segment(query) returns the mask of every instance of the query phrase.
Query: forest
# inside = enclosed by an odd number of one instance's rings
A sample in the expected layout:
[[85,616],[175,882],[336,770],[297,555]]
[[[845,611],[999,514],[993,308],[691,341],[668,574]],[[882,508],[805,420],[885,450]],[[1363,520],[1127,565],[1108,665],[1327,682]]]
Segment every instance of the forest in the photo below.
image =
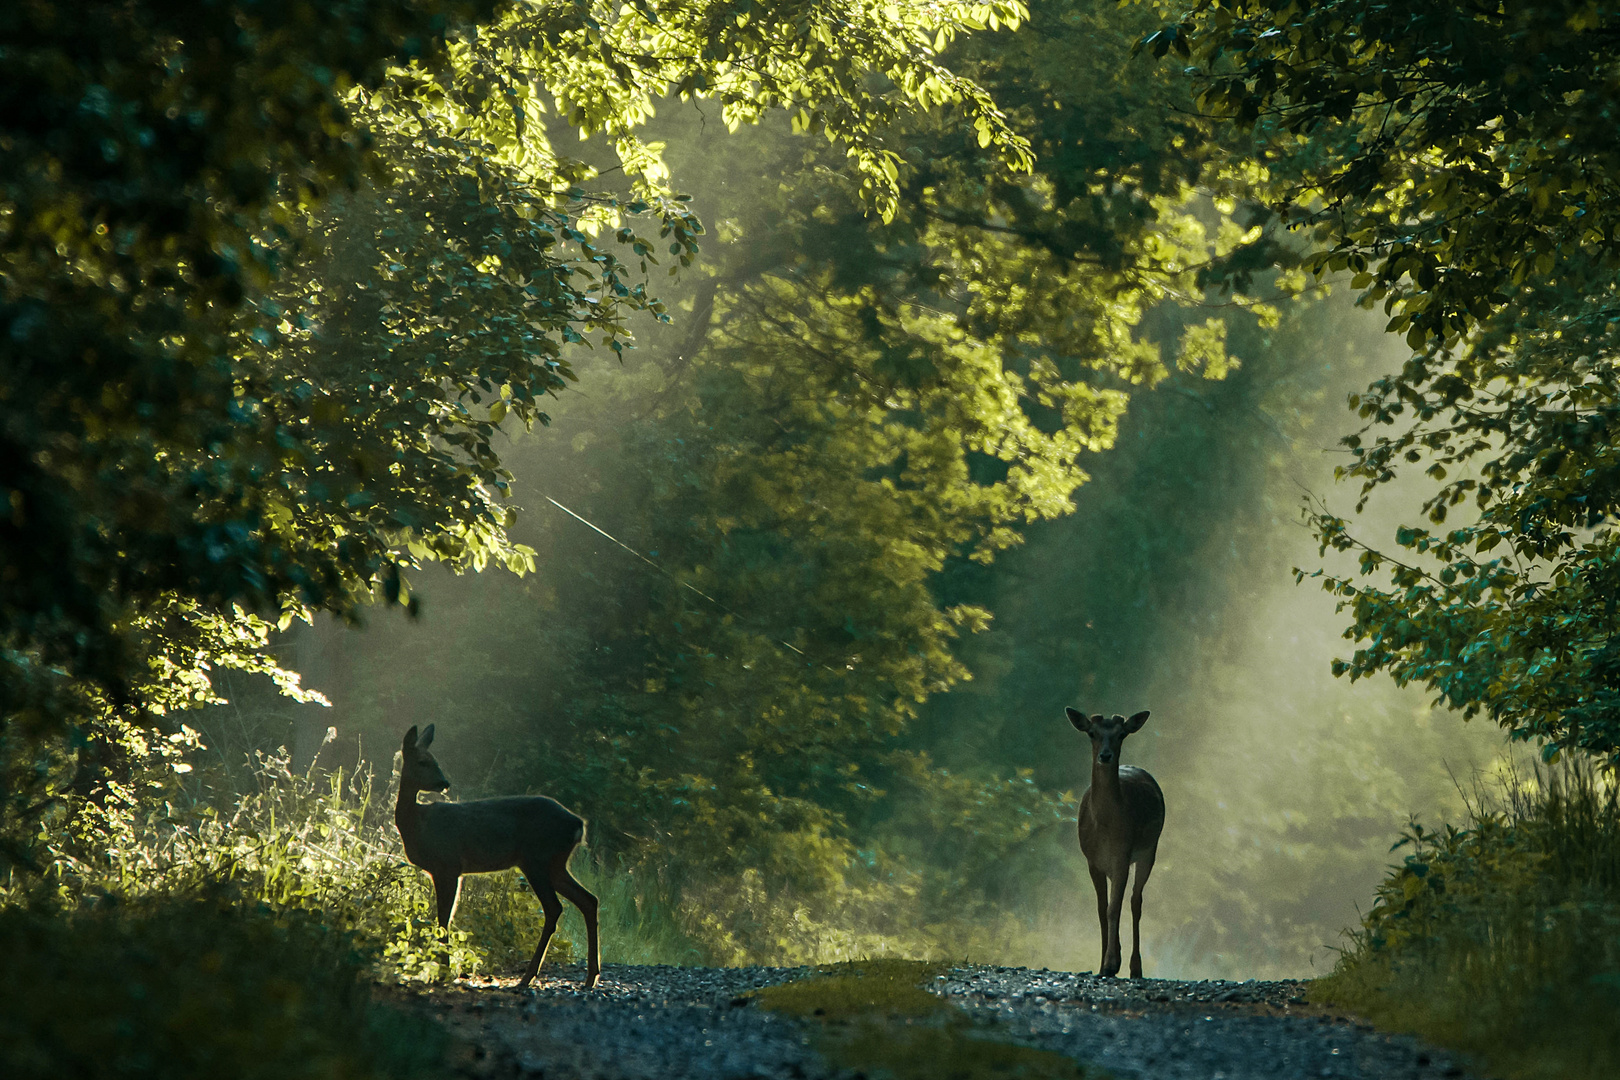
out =
[[[440,1041],[378,995],[523,968],[543,916],[519,871],[468,877],[442,952],[431,881],[407,860],[393,817],[402,735],[431,724],[452,800],[544,793],[589,821],[572,871],[597,897],[608,964],[798,967],[890,958],[1082,971],[1097,965],[1095,908],[1075,823],[1093,761],[1063,709],[1152,716],[1123,752],[1162,784],[1168,812],[1142,930],[1150,977],[1311,980],[1311,1000],[1472,1055],[1492,1076],[1611,1077],[1620,1065],[1620,454],[1608,428],[1620,425],[1620,8],[1587,0],[1392,5],[1370,0],[350,0],[322,5],[251,0],[21,0],[0,6],[0,1065],[7,1076],[428,1075]],[[570,908],[546,963],[583,958],[585,928]]]

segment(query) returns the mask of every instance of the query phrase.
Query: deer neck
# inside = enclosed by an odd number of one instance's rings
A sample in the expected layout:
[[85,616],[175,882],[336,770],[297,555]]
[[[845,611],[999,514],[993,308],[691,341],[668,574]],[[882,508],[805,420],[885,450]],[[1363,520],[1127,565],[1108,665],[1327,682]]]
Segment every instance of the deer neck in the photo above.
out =
[[1092,801],[1094,805],[1098,804],[1121,805],[1123,801],[1118,762],[1105,764],[1094,758],[1092,767],[1091,782]]
[[418,789],[401,784],[397,799],[395,813],[395,822],[408,856],[413,855],[418,847],[417,841],[420,834],[420,805],[417,800]]

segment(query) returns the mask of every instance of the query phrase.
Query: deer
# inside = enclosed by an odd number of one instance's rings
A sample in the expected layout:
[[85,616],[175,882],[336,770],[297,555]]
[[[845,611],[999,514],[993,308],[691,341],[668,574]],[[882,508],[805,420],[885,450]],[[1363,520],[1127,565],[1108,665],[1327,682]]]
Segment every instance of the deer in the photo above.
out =
[[567,871],[568,860],[585,835],[585,821],[548,796],[517,796],[458,802],[418,802],[420,791],[444,792],[451,784],[429,749],[436,731],[431,723],[419,736],[414,724],[404,735],[395,821],[409,862],[426,871],[434,883],[438,925],[448,944],[448,929],[458,900],[461,875],[519,868],[538,897],[544,913],[543,929],[537,948],[515,990],[525,991],[539,970],[563,910],[558,893],[573,903],[584,917],[588,939],[587,989],[595,986],[599,977],[598,900]]
[[1164,796],[1156,780],[1143,768],[1120,765],[1122,743],[1127,736],[1140,730],[1150,715],[1146,710],[1129,717],[1088,716],[1069,706],[1065,711],[1073,727],[1090,737],[1092,748],[1091,784],[1079,803],[1078,830],[1080,847],[1086,859],[1096,895],[1102,942],[1101,977],[1115,977],[1121,965],[1120,918],[1129,869],[1134,864],[1136,873],[1131,902],[1133,945],[1130,963],[1130,978],[1141,978],[1140,929],[1143,890],[1152,870],[1165,818]]

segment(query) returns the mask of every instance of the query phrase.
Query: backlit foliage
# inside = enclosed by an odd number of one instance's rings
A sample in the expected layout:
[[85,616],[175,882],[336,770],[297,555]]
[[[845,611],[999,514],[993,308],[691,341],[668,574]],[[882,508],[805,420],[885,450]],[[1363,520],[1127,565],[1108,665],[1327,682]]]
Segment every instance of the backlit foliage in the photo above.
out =
[[[1068,514],[1088,457],[1108,448],[1130,397],[1184,362],[1195,379],[1231,369],[1220,320],[1160,343],[1140,331],[1145,312],[1168,299],[1202,295],[1202,277],[1239,248],[1228,214],[1194,187],[1214,153],[1159,107],[1176,83],[1115,77],[1134,36],[1115,11],[1081,4],[1036,15],[1036,45],[1013,35],[964,59],[963,68],[1022,102],[1009,116],[1017,134],[1054,155],[1028,178],[1011,175],[965,124],[929,114],[887,133],[906,152],[895,214],[886,225],[865,213],[862,177],[840,150],[771,130],[725,134],[695,109],[673,109],[651,126],[709,230],[702,261],[665,293],[673,322],[615,367],[597,366],[551,408],[554,425],[519,437],[506,456],[538,573],[526,584],[497,578],[428,595],[435,636],[373,627],[377,657],[342,687],[341,723],[392,743],[405,721],[455,722],[475,749],[458,768],[479,793],[543,790],[590,817],[593,852],[719,960],[797,962],[846,958],[886,946],[920,954],[996,948],[1014,925],[999,883],[1039,856],[1025,842],[1056,827],[1070,811],[1018,761],[998,757],[975,768],[944,768],[920,748],[915,723],[923,702],[969,678],[958,650],[991,616],[982,605],[941,600],[941,573],[958,562],[987,567],[1034,523]],[[1089,83],[1077,82],[1062,58],[1084,56]]]
[[1366,306],[1379,304],[1413,352],[1407,362],[1351,401],[1366,427],[1345,441],[1355,457],[1342,474],[1362,481],[1362,498],[1417,467],[1436,485],[1423,507],[1427,522],[1402,528],[1390,549],[1323,505],[1311,511],[1323,548],[1358,553],[1363,576],[1389,572],[1388,588],[1347,576],[1324,581],[1354,615],[1355,653],[1340,668],[1354,678],[1380,671],[1426,686],[1467,716],[1482,710],[1517,737],[1542,743],[1548,756],[1574,749],[1612,758],[1620,749],[1619,645],[1612,631],[1618,569],[1613,428],[1617,419],[1614,270],[1617,264],[1613,10],[1581,0],[1529,5],[1303,3],[1210,0],[1146,39],[1153,52],[1188,58],[1200,76],[1200,104],[1214,118],[1252,127],[1265,137],[1274,184],[1271,207],[1279,218],[1327,240],[1312,267],[1350,272]]
[[[543,421],[538,402],[571,375],[558,350],[590,336],[618,352],[624,312],[658,309],[640,279],[656,257],[626,220],[651,213],[679,263],[690,263],[699,226],[673,197],[654,147],[634,137],[657,94],[718,98],[730,123],[756,119],[760,108],[792,104],[851,155],[869,208],[891,205],[897,171],[882,129],[909,110],[958,102],[1006,167],[1027,167],[1027,152],[982,91],[938,64],[934,54],[962,31],[1020,21],[1018,4],[629,6],[362,0],[334,5],[116,3],[66,4],[28,0],[0,13],[6,119],[0,137],[0,499],[0,702],[7,752],[0,812],[34,814],[62,789],[62,759],[85,794],[128,770],[114,730],[169,711],[219,667],[280,671],[261,647],[266,626],[324,610],[348,616],[375,597],[409,605],[408,569],[427,559],[476,570],[491,561],[523,569],[528,554],[509,539],[504,474],[489,438],[503,417]],[[603,138],[637,181],[627,198],[586,193],[591,168],[553,153],[541,111]],[[613,252],[635,259],[633,277]]]

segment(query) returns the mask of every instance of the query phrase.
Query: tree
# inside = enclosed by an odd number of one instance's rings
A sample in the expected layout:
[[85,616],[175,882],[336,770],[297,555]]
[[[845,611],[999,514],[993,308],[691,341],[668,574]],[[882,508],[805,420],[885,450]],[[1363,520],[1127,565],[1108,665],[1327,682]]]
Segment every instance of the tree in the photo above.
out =
[[1205,313],[1146,334],[1144,314],[1167,297],[1198,295],[1200,271],[1263,242],[1198,192],[1216,157],[1194,129],[1163,118],[1177,81],[1120,72],[1138,30],[1111,7],[1077,2],[1037,13],[1031,35],[988,37],[956,66],[1013,98],[1011,133],[1046,152],[1030,177],[1011,177],[968,119],[922,114],[880,132],[904,165],[889,221],[868,214],[864,175],[841,149],[764,128],[728,135],[694,109],[669,110],[648,127],[716,239],[665,298],[678,323],[614,366],[581,371],[581,393],[557,402],[554,427],[523,438],[507,456],[539,572],[528,582],[441,583],[430,599],[431,640],[383,631],[352,647],[373,656],[335,696],[338,722],[373,746],[409,719],[473,716],[455,771],[503,792],[527,787],[591,808],[593,849],[631,869],[646,902],[677,906],[720,957],[798,962],[878,925],[923,949],[939,943],[917,927],[992,920],[1010,861],[1039,856],[1023,839],[1058,820],[1059,800],[1020,765],[939,768],[913,725],[924,700],[966,679],[961,639],[989,618],[982,606],[944,599],[947,567],[990,565],[1035,522],[1069,514],[1090,455],[1108,447],[1131,395],[1180,366],[1195,378],[1225,374],[1224,324]]
[[[330,10],[262,3],[58,5],[38,0],[0,14],[7,120],[1,132],[0,337],[0,581],[0,715],[5,716],[8,808],[45,805],[28,795],[39,740],[147,719],[210,696],[207,671],[221,665],[280,672],[263,647],[272,622],[322,609],[348,615],[374,594],[408,603],[404,570],[427,558],[475,568],[492,558],[521,566],[526,554],[508,538],[501,466],[489,439],[505,412],[526,423],[545,419],[538,403],[569,376],[558,345],[597,330],[618,346],[620,311],[653,306],[607,248],[621,244],[646,271],[653,246],[625,228],[594,239],[621,216],[652,212],[688,261],[696,225],[660,184],[656,154],[631,134],[660,94],[714,95],[737,124],[790,101],[855,158],[871,206],[882,209],[896,173],[877,126],[910,108],[964,100],[988,142],[1018,167],[1025,152],[986,97],[932,59],[959,30],[1022,17],[1018,4],[928,6],[893,20],[881,6],[727,5],[517,5],[357,0]],[[575,185],[589,170],[554,154],[537,116],[548,96],[572,126],[611,137],[620,162],[640,176],[639,198],[590,197]],[[353,278],[317,277],[310,251],[371,223],[373,248],[333,267]],[[401,223],[385,192],[392,181],[443,186],[422,196],[443,219]],[[487,288],[513,307],[468,342],[469,296]]]
[[[1518,738],[1540,740],[1548,754],[1577,749],[1613,759],[1620,753],[1620,641],[1613,636],[1618,561],[1612,429],[1617,421],[1614,269],[1620,259],[1612,43],[1620,23],[1601,5],[1572,2],[1537,5],[1295,3],[1210,0],[1144,40],[1153,52],[1188,57],[1203,85],[1199,100],[1212,118],[1238,121],[1266,135],[1276,214],[1329,240],[1312,267],[1350,272],[1368,307],[1380,301],[1414,353],[1405,365],[1351,400],[1367,427],[1345,441],[1356,457],[1343,475],[1362,480],[1362,500],[1416,464],[1438,485],[1423,506],[1429,522],[1398,531],[1398,557],[1366,542],[1323,504],[1311,515],[1324,549],[1359,552],[1362,577],[1388,570],[1390,588],[1330,574],[1324,582],[1355,616],[1347,635],[1363,645],[1336,669],[1354,678],[1380,671],[1427,686],[1467,716],[1483,711]],[[1471,501],[1478,515],[1449,528],[1452,513]]]
[[349,87],[381,80],[388,64],[438,49],[447,20],[487,12],[490,4],[355,2],[327,11],[273,4],[41,3],[10,4],[0,16],[1,96],[9,103],[0,136],[0,456],[0,711],[3,721],[5,811],[37,803],[39,740],[131,700],[137,683],[148,691],[146,704],[159,712],[207,693],[206,660],[274,670],[261,650],[264,629],[231,606],[264,598],[263,559],[240,495],[276,442],[276,417],[260,406],[257,373],[233,365],[230,340],[249,310],[247,296],[271,277],[280,251],[263,243],[267,223],[288,219],[322,191],[359,182],[369,158],[342,102]]

